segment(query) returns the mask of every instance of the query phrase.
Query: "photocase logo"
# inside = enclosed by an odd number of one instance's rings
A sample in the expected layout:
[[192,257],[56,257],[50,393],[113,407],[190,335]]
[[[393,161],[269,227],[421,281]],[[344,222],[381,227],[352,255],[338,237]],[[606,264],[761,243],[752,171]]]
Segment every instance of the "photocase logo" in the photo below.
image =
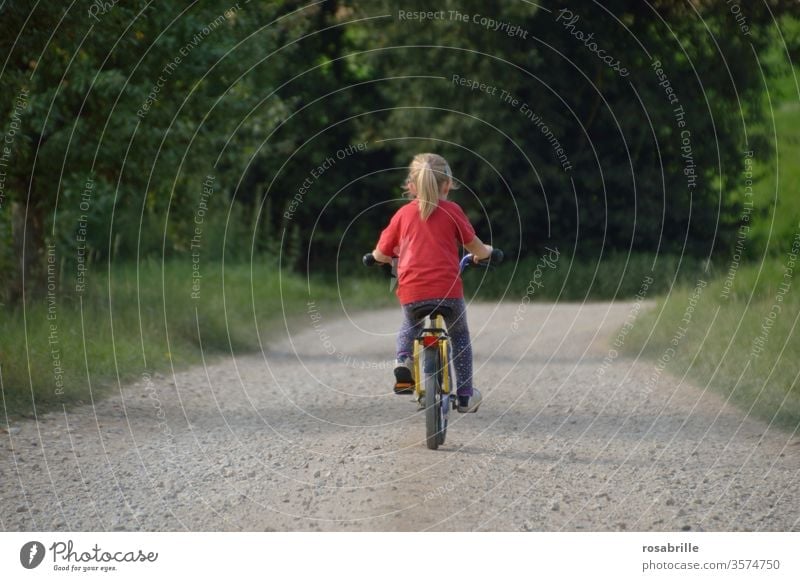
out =
[[43,544],[37,541],[31,541],[23,545],[20,551],[20,561],[23,567],[27,569],[33,569],[40,565],[44,558],[45,554],[45,548]]

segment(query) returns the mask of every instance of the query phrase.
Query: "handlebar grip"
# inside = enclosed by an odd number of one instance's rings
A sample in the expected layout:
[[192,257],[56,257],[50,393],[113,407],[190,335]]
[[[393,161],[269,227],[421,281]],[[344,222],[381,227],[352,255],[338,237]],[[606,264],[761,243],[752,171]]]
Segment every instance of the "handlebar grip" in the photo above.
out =
[[377,261],[375,259],[372,253],[368,253],[363,256],[362,261],[364,265],[365,266],[370,267],[375,265]]
[[490,258],[490,262],[495,264],[499,264],[503,262],[504,258],[504,254],[502,250],[496,248],[492,250]]

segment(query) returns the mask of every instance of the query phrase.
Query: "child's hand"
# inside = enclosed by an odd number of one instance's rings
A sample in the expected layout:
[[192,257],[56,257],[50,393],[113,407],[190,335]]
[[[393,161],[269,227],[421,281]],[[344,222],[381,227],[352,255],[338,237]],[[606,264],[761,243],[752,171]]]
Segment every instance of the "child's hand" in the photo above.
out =
[[490,257],[493,250],[492,246],[484,244],[485,254],[482,256],[477,253],[473,253],[473,261],[476,265],[483,260],[485,260]]
[[390,264],[393,259],[389,256],[385,255],[376,248],[373,252],[373,256],[377,262],[385,264]]

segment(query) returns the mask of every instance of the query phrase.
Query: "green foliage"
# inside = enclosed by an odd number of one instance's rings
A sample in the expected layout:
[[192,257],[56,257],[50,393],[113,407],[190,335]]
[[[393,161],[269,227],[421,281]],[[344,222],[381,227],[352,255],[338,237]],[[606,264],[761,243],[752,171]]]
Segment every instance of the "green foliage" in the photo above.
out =
[[[751,130],[762,122],[763,80],[756,60],[758,52],[774,42],[766,10],[747,11],[752,25],[764,31],[746,38],[728,11],[710,3],[700,19],[688,3],[658,2],[657,11],[638,1],[617,0],[610,2],[544,3],[539,11],[521,3],[493,15],[528,32],[527,38],[507,36],[473,22],[472,15],[487,13],[485,2],[440,2],[444,17],[424,25],[411,19],[386,28],[387,44],[405,47],[367,56],[383,74],[427,76],[384,85],[387,100],[395,106],[386,116],[385,136],[405,136],[395,144],[405,160],[417,151],[434,149],[446,156],[467,189],[458,195],[483,233],[498,228],[492,235],[497,244],[535,254],[545,243],[576,246],[582,254],[599,245],[618,250],[685,252],[701,257],[731,247],[740,211],[736,198],[719,195],[738,184],[745,140],[743,126]],[[630,74],[626,77],[603,63],[581,38],[590,34],[605,54],[616,55]],[[671,104],[655,69],[661,67],[678,101]],[[486,84],[487,90],[471,89],[457,81],[459,77]],[[571,170],[559,162],[554,137],[566,153]],[[430,9],[426,2],[409,2],[401,8],[409,11]],[[397,15],[397,5],[384,1],[381,12]],[[561,8],[579,19],[567,28],[570,17],[559,18]],[[680,125],[675,109],[683,106],[685,127]],[[471,18],[466,21],[452,16],[454,10]],[[774,3],[773,9],[788,8],[787,3]],[[797,36],[788,38],[791,47],[797,47]]]
[[[336,0],[307,5],[287,0],[224,5],[208,0],[190,3],[132,1],[100,5],[86,0],[68,6],[52,1],[14,0],[0,7],[0,52],[8,59],[0,77],[0,117],[8,131],[18,95],[28,95],[13,145],[0,221],[0,270],[9,282],[2,291],[4,303],[20,303],[25,274],[27,297],[41,296],[45,288],[45,244],[53,242],[67,272],[84,253],[93,265],[109,259],[170,258],[189,247],[205,181],[212,175],[214,184],[203,226],[203,257],[237,261],[262,252],[291,252],[281,261],[298,270],[330,271],[369,248],[396,205],[409,156],[431,148],[447,156],[464,187],[457,196],[483,237],[520,255],[534,257],[547,243],[584,256],[600,247],[617,253],[672,252],[701,257],[733,247],[743,201],[730,193],[740,183],[743,149],[757,147],[759,161],[768,161],[769,126],[763,124],[764,78],[771,84],[800,43],[796,19],[781,17],[793,4],[782,0],[747,8],[752,34],[744,36],[729,12],[711,3],[614,1],[570,3],[567,9],[579,17],[571,29],[557,19],[565,3],[508,3],[488,8],[485,2],[446,0],[435,7],[448,17],[423,22],[400,17],[399,11],[430,10],[429,2]],[[680,126],[652,65],[658,59],[685,112],[696,185],[688,186]],[[588,34],[629,73],[603,63],[575,31]],[[494,95],[453,83],[453,74],[498,87]],[[473,18],[482,14],[507,27],[497,30]],[[775,95],[787,100],[793,86],[775,86]],[[513,105],[501,97],[502,90],[519,102]],[[559,160],[555,139],[570,168]],[[22,268],[10,257],[24,254]]]
[[[231,258],[247,256],[246,247],[237,245],[248,228],[245,208],[236,203],[236,177],[253,152],[236,144],[251,143],[285,114],[286,104],[277,95],[264,102],[261,93],[291,70],[291,55],[297,48],[285,48],[281,67],[263,67],[259,43],[275,44],[280,33],[262,27],[288,9],[287,3],[253,3],[246,8],[209,2],[159,4],[143,2],[116,3],[99,12],[89,1],[65,11],[55,2],[10,2],[3,7],[1,52],[10,58],[1,78],[3,95],[14,96],[25,90],[30,95],[16,140],[6,182],[8,202],[22,205],[27,213],[28,295],[37,289],[31,283],[44,278],[44,244],[48,240],[56,243],[59,255],[69,263],[77,262],[77,247],[85,246],[86,254],[98,261],[110,256],[134,257],[179,251],[188,244],[187,236],[192,232],[203,182],[209,174],[216,178],[213,207],[206,217],[206,256],[221,257],[226,249],[212,232],[226,230],[237,239]],[[12,283],[7,298],[19,298],[22,272],[6,268]],[[12,98],[2,102],[1,117],[10,120],[13,110]],[[85,240],[78,240],[77,229],[85,229]]]
[[754,194],[754,212],[757,217],[750,232],[749,255],[758,258],[766,252],[774,255],[788,252],[792,238],[800,229],[800,164],[796,163],[800,156],[800,102],[785,102],[777,105],[774,109],[774,126],[775,132],[771,146],[775,152],[756,158],[753,164],[753,171],[755,175]]

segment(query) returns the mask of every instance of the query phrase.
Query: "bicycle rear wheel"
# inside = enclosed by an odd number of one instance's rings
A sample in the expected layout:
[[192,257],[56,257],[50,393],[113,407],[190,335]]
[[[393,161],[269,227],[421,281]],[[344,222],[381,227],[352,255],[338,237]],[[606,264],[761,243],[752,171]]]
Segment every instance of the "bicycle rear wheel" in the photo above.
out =
[[438,349],[429,347],[423,351],[423,386],[425,390],[426,440],[427,447],[435,451],[440,444],[444,443],[446,426],[444,420],[442,406],[442,393],[439,378],[440,363]]
[[454,380],[452,374],[453,367],[451,353],[451,345],[449,340],[440,345],[439,355],[440,371],[437,375],[439,379],[440,414],[441,420],[440,419],[439,445],[443,445],[445,442],[449,419],[449,415],[451,403],[454,398],[452,394],[454,389]]

